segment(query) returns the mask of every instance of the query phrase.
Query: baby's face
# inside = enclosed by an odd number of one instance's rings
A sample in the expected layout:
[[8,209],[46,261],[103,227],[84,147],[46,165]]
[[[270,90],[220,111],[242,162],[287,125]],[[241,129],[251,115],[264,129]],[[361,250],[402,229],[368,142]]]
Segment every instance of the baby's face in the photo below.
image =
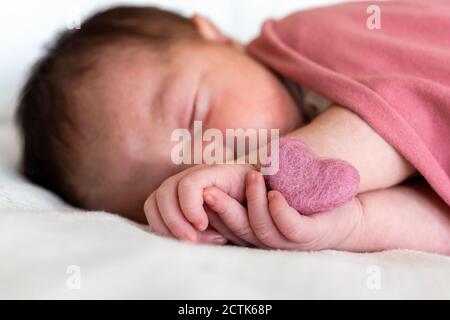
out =
[[274,75],[240,50],[226,45],[205,41],[192,41],[179,44],[166,53],[156,53],[143,45],[133,44],[108,49],[103,55],[101,72],[89,84],[76,92],[76,96],[82,98],[83,106],[79,108],[88,147],[80,165],[90,177],[90,181],[96,185],[83,195],[90,206],[120,213],[139,221],[144,221],[143,204],[146,198],[168,177],[187,167],[176,165],[171,161],[171,150],[177,142],[171,142],[171,134],[176,129],[183,128],[192,129],[194,119],[202,121],[204,131],[209,128],[216,128],[221,130],[239,128],[278,128],[281,134],[299,126],[302,121],[300,113],[288,92]]

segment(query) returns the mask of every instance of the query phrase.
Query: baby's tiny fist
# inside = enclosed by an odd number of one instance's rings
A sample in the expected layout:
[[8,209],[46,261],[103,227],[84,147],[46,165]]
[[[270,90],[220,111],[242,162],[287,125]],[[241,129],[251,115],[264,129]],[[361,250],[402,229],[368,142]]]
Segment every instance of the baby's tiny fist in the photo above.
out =
[[333,159],[320,159],[310,150],[308,146],[299,139],[287,138],[282,138],[279,144],[279,171],[274,175],[266,176],[266,180],[269,186],[269,188],[281,192],[291,206],[301,213],[307,215],[330,210],[340,206],[352,199],[357,193],[360,179],[358,171],[351,165],[345,161]]

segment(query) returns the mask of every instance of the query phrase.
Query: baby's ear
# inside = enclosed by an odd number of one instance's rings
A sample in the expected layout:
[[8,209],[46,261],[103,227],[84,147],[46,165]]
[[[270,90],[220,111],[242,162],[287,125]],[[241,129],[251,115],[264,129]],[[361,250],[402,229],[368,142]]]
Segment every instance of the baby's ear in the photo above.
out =
[[222,33],[216,25],[207,18],[198,14],[194,14],[191,18],[191,20],[195,27],[198,33],[205,39],[211,41],[223,43],[225,44],[229,43],[230,39]]

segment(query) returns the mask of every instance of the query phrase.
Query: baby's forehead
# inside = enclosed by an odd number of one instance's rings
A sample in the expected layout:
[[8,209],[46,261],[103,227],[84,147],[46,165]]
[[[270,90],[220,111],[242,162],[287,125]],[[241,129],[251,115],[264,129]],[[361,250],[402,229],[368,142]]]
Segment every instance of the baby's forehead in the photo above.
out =
[[141,150],[145,148],[144,144],[154,133],[153,123],[159,115],[153,99],[162,89],[165,68],[158,61],[154,52],[140,42],[122,43],[123,48],[117,45],[105,47],[99,54],[96,69],[73,90],[73,107],[74,122],[83,137],[83,140],[86,144],[85,151],[96,157],[96,161],[107,163],[111,162],[111,166],[117,163],[123,163],[140,162],[135,157],[143,155]]
[[101,124],[106,124],[112,121],[116,125],[120,124],[119,120],[127,114],[132,116],[137,105],[142,105],[157,88],[164,70],[155,61],[154,55],[145,46],[132,43],[128,46],[125,42],[124,49],[116,45],[103,48],[99,53],[92,68],[80,82],[72,86],[71,98],[73,109],[78,119],[87,126],[96,127]]
[[125,80],[132,76],[141,74],[149,67],[154,73],[165,69],[160,66],[165,61],[164,56],[160,54],[142,41],[130,40],[125,40],[120,42],[111,44],[104,47],[99,50],[96,66],[97,75],[104,80],[120,82],[121,77]]

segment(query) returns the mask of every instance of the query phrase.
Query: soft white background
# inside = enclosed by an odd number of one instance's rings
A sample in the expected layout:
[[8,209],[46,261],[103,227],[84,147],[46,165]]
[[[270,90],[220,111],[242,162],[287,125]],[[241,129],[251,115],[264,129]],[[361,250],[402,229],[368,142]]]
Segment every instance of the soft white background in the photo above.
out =
[[67,1],[47,0],[41,1],[25,0],[2,2],[0,10],[0,68],[1,72],[0,85],[0,119],[10,117],[13,112],[18,91],[33,61],[43,54],[45,45],[51,42],[57,32],[65,29],[67,24],[79,17],[83,18],[97,10],[117,4],[135,4],[140,5],[157,4],[166,8],[172,8],[184,14],[201,13],[206,15],[219,25],[225,32],[243,41],[247,40],[256,35],[263,20],[268,17],[279,17],[296,9],[340,2],[339,0],[182,0],[150,0],[126,1],[90,0]]

